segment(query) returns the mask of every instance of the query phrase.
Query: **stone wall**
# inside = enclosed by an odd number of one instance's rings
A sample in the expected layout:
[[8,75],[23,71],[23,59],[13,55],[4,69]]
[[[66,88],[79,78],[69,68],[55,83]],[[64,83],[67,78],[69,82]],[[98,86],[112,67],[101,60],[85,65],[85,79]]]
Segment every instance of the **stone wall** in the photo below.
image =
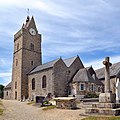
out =
[[[15,92],[17,92],[17,98],[16,99],[20,100],[21,98],[21,78],[22,70],[21,72],[22,64],[22,52],[20,49],[20,51],[15,53],[14,56],[13,62],[12,77],[12,99],[15,99]],[[15,82],[17,85],[16,89],[15,87]],[[16,59],[18,62],[16,66]]]
[[[35,67],[41,64],[42,64],[41,51],[41,36],[38,32],[36,28],[36,26],[33,18],[32,18],[29,24],[30,25],[26,27],[28,28],[21,27],[23,28],[15,34],[14,39],[14,54],[13,63],[12,80],[13,84],[12,85],[12,97],[14,100],[17,93],[17,98],[15,99],[20,100],[24,98],[24,97],[27,98],[28,96],[28,78],[27,74]],[[29,33],[29,30],[31,27],[35,29],[37,34],[33,36]],[[31,49],[31,44],[33,44],[34,48],[35,49]],[[17,66],[16,64],[16,59],[18,62]],[[15,89],[15,83],[17,87]]]
[[[30,75],[28,76],[29,86],[29,98],[31,101],[31,99],[36,97],[34,96],[45,96],[49,93],[50,93],[54,94],[53,87],[54,87],[53,80],[53,69],[52,68],[50,69],[44,70]],[[46,88],[42,88],[42,77],[45,75],[47,79],[45,80],[47,80],[46,84]],[[35,78],[35,90],[32,90],[32,79]]]
[[[94,83],[86,82],[80,82],[78,83],[70,83],[71,89],[71,90],[75,89],[76,90],[76,94],[74,95],[87,95],[87,93],[94,93],[98,94],[101,93],[103,88],[102,89],[102,85],[98,85]],[[84,84],[84,90],[80,90],[80,84]],[[94,85],[94,89],[92,91],[92,85]],[[98,87],[100,87],[100,92],[98,88]],[[72,95],[74,94],[72,93],[71,93]]]
[[53,85],[54,89],[54,92],[55,96],[67,96],[68,94],[68,87],[67,72],[67,67],[63,61],[62,59],[61,59],[57,61],[54,66],[53,70],[54,72],[53,73],[54,79],[53,77],[54,81],[54,87]]
[[[116,85],[116,77],[112,77],[114,78],[110,78],[110,89],[112,92],[113,93],[117,92],[116,91],[116,87],[115,89]],[[104,79],[100,81],[103,82],[101,83],[105,84],[105,80]]]
[[13,98],[11,98],[12,96],[11,92],[12,94],[11,88],[9,89],[4,89],[4,99],[9,100]]
[[73,62],[71,66],[69,66],[68,71],[67,75],[68,73],[68,80],[71,81],[73,77],[77,72],[79,69],[84,68],[84,67],[79,57],[77,57],[74,62]]

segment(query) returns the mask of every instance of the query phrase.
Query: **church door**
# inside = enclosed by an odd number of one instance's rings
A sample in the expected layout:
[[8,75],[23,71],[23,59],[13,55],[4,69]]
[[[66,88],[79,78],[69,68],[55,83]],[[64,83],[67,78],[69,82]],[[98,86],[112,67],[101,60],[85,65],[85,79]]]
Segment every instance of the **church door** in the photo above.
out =
[[15,90],[15,99],[17,99],[17,92]]

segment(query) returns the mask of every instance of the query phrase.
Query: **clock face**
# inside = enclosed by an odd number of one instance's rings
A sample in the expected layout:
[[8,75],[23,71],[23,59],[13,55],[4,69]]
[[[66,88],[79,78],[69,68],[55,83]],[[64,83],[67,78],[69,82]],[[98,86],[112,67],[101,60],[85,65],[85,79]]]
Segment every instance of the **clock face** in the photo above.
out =
[[31,35],[36,35],[36,31],[32,28],[30,28],[29,31]]

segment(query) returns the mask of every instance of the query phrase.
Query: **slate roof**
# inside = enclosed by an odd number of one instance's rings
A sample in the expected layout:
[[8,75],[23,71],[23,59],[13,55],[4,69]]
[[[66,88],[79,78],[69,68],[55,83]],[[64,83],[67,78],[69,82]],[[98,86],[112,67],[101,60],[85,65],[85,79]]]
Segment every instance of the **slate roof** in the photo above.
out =
[[[120,71],[120,62],[113,64],[110,68],[110,77],[112,77],[117,76],[117,75]],[[105,72],[104,68],[105,67],[101,68],[96,70],[95,69],[96,75],[98,78],[98,79],[102,79],[106,77],[105,76],[104,70]]]
[[4,89],[11,89],[11,86],[12,82],[9,83],[9,84],[4,87]]
[[57,60],[54,60],[50,62],[43,64],[38,66],[29,73],[30,74],[41,71],[42,70],[49,69],[47,68],[52,68],[54,65],[59,59],[55,59]]
[[67,67],[70,67],[73,62],[74,62],[77,57],[77,56],[63,60]]
[[[30,72],[28,73],[30,74],[41,71],[42,70],[49,69],[47,68],[52,68],[56,62],[60,59],[62,58],[58,58],[58,59],[52,61],[38,66],[35,68]],[[70,67],[73,62],[74,62],[77,57],[78,56],[74,57],[63,60],[67,67]]]
[[92,66],[88,67],[86,67],[86,68],[91,75],[96,74]]
[[93,78],[87,70],[86,68],[83,68],[79,70],[76,74],[73,79],[73,82],[89,82],[97,84],[103,84],[98,80],[94,80]]

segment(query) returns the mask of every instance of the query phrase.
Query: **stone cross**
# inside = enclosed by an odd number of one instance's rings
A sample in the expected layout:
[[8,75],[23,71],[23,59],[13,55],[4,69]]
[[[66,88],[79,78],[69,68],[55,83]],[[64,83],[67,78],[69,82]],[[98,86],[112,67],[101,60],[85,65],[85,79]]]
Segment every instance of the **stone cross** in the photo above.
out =
[[106,57],[104,62],[103,60],[103,64],[105,65],[105,93],[110,93],[110,68],[108,68],[112,65],[109,61],[109,57]]

